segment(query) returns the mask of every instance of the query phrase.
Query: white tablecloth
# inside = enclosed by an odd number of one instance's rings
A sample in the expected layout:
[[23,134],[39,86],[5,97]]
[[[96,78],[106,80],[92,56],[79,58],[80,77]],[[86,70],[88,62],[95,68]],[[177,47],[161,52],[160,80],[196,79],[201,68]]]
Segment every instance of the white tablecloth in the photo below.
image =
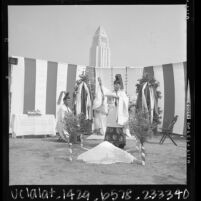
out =
[[21,114],[17,115],[13,115],[11,123],[11,127],[13,136],[33,135],[56,135],[55,129],[56,123],[56,121],[54,115],[48,115],[32,116],[24,114]]

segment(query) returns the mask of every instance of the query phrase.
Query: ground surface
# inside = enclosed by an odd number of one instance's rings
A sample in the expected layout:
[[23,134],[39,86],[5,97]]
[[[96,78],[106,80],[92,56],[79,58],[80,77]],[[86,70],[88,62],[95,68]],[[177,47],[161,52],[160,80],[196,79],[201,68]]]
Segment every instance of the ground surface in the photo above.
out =
[[[160,137],[155,137],[145,144],[146,154],[146,165],[142,166],[138,164],[125,164],[121,163],[106,165],[87,164],[81,161],[75,160],[75,159],[79,154],[85,152],[76,145],[73,150],[73,155],[74,159],[73,162],[67,161],[68,153],[67,144],[57,142],[57,137],[49,137],[45,138],[23,138],[9,139],[9,184],[12,185],[31,185],[60,184],[64,185],[77,184],[152,184],[186,184],[186,141],[183,139],[176,139],[178,146],[175,146],[168,138],[163,145],[158,144]],[[135,140],[127,140],[127,144],[125,148],[128,149],[134,147],[133,153],[135,157],[139,158],[138,152],[135,148]],[[85,146],[89,147],[93,147],[103,141],[100,140],[85,140]]]

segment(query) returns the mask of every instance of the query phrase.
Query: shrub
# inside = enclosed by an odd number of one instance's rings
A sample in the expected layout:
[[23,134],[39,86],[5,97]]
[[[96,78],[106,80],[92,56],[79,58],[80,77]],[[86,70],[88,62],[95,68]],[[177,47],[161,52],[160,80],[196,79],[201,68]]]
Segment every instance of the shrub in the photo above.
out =
[[139,140],[142,145],[147,139],[147,138],[152,137],[153,133],[153,129],[154,125],[150,123],[149,119],[147,119],[147,114],[140,111],[136,111],[130,110],[129,121],[129,126],[130,132],[131,134],[136,136]]
[[68,132],[68,133],[72,135],[75,134],[79,133],[86,134],[90,134],[91,132],[91,122],[87,120],[85,120],[85,116],[82,112],[81,114],[77,116],[72,113],[67,113],[65,116],[64,120],[65,124],[65,128]]

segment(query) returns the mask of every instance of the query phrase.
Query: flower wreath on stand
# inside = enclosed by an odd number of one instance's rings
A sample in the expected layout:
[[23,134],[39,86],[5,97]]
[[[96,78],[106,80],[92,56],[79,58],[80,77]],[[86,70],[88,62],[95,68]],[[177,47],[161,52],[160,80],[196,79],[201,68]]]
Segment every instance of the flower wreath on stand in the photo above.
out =
[[161,123],[160,122],[161,116],[160,117],[161,112],[160,108],[158,106],[158,99],[161,98],[161,92],[157,90],[159,83],[153,77],[149,77],[148,74],[144,74],[142,78],[138,80],[139,82],[136,86],[137,98],[136,103],[134,103],[130,102],[129,107],[129,126],[130,132],[131,134],[136,136],[140,143],[139,152],[141,157],[142,165],[145,165],[145,155],[146,157],[144,145],[148,138],[152,137],[155,132],[157,132],[157,125]]
[[137,81],[140,82],[136,84],[136,91],[137,95],[136,108],[137,111],[146,114],[146,117],[152,125],[154,134],[158,133],[157,132],[157,127],[161,122],[161,115],[160,115],[162,111],[161,110],[159,106],[158,108],[158,99],[162,98],[161,97],[161,92],[156,89],[159,87],[159,82],[155,80],[155,78],[154,77],[150,77],[146,72],[142,78]]
[[91,134],[91,124],[92,124],[91,120],[86,120],[84,113],[82,113],[78,115],[76,113],[76,97],[78,93],[79,85],[83,82],[85,82],[89,90],[90,97],[92,100],[92,96],[90,86],[88,75],[86,75],[83,73],[80,76],[79,75],[80,79],[76,81],[74,89],[73,98],[73,107],[74,115],[78,117],[79,121],[80,131],[84,134]]

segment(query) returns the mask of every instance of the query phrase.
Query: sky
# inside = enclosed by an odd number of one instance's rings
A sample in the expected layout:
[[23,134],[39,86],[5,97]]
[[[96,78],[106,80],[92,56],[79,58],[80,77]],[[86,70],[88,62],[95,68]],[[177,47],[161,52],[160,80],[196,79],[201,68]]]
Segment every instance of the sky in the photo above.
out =
[[100,25],[103,26],[109,38],[109,42],[111,51],[111,66],[131,66],[135,67],[144,66],[158,65],[170,63],[174,63],[186,61],[186,6],[184,5],[92,5],[61,5],[57,6],[8,6],[8,20],[9,56],[19,56],[73,64],[84,65],[89,65],[89,52],[95,32]]

